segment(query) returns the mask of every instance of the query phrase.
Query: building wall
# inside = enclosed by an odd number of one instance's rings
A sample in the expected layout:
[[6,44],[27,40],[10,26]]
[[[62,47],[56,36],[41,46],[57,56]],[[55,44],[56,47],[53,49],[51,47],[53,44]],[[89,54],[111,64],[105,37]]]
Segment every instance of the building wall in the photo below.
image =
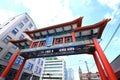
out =
[[49,79],[54,80],[65,80],[65,72],[66,68],[65,65],[65,61],[64,60],[56,59],[51,59],[47,58],[45,61],[44,66],[42,77],[42,80],[51,80]]
[[[100,76],[98,72],[94,73],[89,72],[91,73],[89,73],[91,80],[100,80]],[[88,73],[83,73],[80,75],[82,80],[88,80]]]
[[120,55],[118,55],[111,63],[111,65],[118,79],[120,80]]
[[[16,46],[9,42],[8,43],[9,39],[21,39],[26,38],[31,39],[23,32],[26,30],[32,30],[36,29],[36,27],[30,16],[26,13],[22,14],[21,14],[17,16],[11,18],[0,26],[1,30],[0,28],[0,74],[1,74],[3,70],[8,63],[11,58],[15,52],[16,52],[17,48]],[[33,74],[31,75],[36,76],[41,77],[42,67],[43,66],[39,64],[43,64],[43,59],[30,59],[32,60],[27,60],[27,61],[24,68],[23,73]],[[16,60],[13,66],[11,67],[14,69],[17,71],[17,70],[22,63],[23,59],[20,55]],[[35,70],[37,70],[40,72],[35,72]],[[38,66],[38,68],[35,67]]]

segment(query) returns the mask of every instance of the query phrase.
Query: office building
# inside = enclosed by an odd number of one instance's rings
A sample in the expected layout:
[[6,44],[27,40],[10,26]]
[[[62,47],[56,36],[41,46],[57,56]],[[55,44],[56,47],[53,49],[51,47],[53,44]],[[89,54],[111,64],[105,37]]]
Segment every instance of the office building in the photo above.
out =
[[68,68],[66,71],[66,80],[74,80],[74,72],[72,68]]
[[52,57],[48,58],[45,59],[45,60],[43,72],[42,76],[42,80],[65,80],[65,74],[66,70],[65,72],[66,68],[65,65],[65,61],[63,59],[59,59],[54,57],[50,58]]
[[[4,23],[0,25],[0,74],[2,73],[5,67],[5,65],[6,67],[8,63],[11,58],[16,51],[17,49],[17,47],[8,41],[11,39],[15,39],[19,40],[17,39],[29,38],[27,39],[32,40],[23,32],[27,30],[29,30],[30,31],[36,29],[36,27],[33,21],[30,16],[26,13],[22,14],[21,14],[17,16],[13,17],[9,19]],[[25,78],[30,78],[31,78],[31,74],[35,74],[33,76],[33,78],[39,77],[39,79],[41,75],[41,71],[42,67],[41,66],[43,63],[43,59],[30,59],[32,60],[27,60],[27,61],[24,68],[23,73],[23,76],[21,75],[23,78],[24,76],[24,79],[25,80]],[[13,66],[12,65],[12,69],[9,72],[6,78],[6,80],[13,80],[14,77],[19,67],[22,63],[23,59],[23,57],[19,56],[16,60]],[[38,71],[40,72],[35,72],[35,70]],[[36,67],[37,65],[38,67],[38,68]],[[40,63],[41,65],[39,65]],[[25,77],[24,75],[26,75]],[[23,80],[22,78],[21,80]],[[38,80],[37,78],[36,80]]]

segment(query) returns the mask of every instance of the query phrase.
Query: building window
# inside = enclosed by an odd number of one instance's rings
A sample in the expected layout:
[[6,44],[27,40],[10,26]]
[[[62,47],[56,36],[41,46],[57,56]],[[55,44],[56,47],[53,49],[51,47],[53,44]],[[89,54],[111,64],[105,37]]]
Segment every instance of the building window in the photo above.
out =
[[12,47],[13,49],[17,49],[17,46],[13,45]]
[[40,63],[40,59],[39,58],[37,63],[39,64]]
[[15,62],[15,64],[19,64],[21,60],[21,59],[22,58],[18,57]]
[[23,63],[23,59],[21,59],[19,63],[21,65]]
[[25,37],[22,33],[20,37],[19,38],[19,39],[23,39]]
[[39,75],[41,72],[41,68],[39,68]]
[[0,52],[4,49],[0,47]]
[[37,69],[39,69],[37,65],[35,68],[35,71],[33,72],[38,73],[39,70]]
[[19,28],[22,28],[24,25],[21,21],[18,25]]
[[4,59],[9,60],[10,60],[10,59],[12,55],[12,54],[13,53],[9,52],[5,55]]
[[24,23],[26,23],[30,20],[26,17],[23,19]]
[[31,29],[33,25],[31,23],[27,26]]
[[41,66],[43,66],[43,61],[41,61]]
[[8,43],[10,39],[12,39],[8,34],[3,40],[3,42],[7,44]]
[[28,70],[32,70],[33,66],[33,64],[29,63],[28,62],[27,68]]
[[18,32],[18,29],[14,28],[12,31],[12,32],[15,36]]

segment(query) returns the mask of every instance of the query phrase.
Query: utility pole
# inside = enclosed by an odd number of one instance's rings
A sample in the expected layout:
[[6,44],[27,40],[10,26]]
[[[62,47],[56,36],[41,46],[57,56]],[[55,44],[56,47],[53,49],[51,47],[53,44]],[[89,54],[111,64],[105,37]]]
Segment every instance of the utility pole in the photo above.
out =
[[87,72],[88,80],[91,80],[91,77],[88,66],[87,61],[85,61],[86,66],[88,73]]

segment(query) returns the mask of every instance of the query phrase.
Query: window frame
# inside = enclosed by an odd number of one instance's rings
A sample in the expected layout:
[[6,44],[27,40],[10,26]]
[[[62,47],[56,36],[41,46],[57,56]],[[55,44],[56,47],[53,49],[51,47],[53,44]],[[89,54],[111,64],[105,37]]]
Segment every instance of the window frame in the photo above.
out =
[[30,20],[26,17],[23,19],[24,23],[26,23]]
[[12,39],[8,34],[3,40],[4,43],[8,44],[10,39]]
[[19,64],[22,59],[19,57],[17,57],[16,61],[15,59],[15,64]]
[[13,54],[11,52],[7,52],[7,53],[4,57],[5,60],[10,60]]
[[39,69],[38,65],[37,67],[36,65],[34,72],[37,73],[38,73]]
[[16,35],[19,31],[17,28],[15,28],[12,30],[12,34]]
[[30,30],[33,26],[33,24],[31,23],[29,23],[28,27]]
[[32,71],[33,67],[33,64],[29,62],[28,61],[27,68],[27,69]]
[[18,25],[19,28],[23,28],[24,25],[21,21]]
[[24,39],[25,37],[22,33],[19,38],[20,39]]

